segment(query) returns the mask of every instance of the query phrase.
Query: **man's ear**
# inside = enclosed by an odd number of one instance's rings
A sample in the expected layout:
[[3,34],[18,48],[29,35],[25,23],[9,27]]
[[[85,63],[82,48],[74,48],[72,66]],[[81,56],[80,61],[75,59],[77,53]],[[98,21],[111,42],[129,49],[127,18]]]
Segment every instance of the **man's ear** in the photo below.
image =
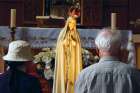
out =
[[97,47],[95,48],[96,52],[96,54],[99,58],[100,56],[99,49]]

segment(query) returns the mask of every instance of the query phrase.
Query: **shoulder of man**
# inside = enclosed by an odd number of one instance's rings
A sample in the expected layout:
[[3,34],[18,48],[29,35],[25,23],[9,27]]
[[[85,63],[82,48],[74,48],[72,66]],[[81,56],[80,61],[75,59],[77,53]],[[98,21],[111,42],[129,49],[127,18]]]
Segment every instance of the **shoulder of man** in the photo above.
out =
[[122,72],[131,73],[135,72],[137,70],[135,68],[130,65],[120,61],[118,65],[116,66],[116,70],[117,69]]
[[87,67],[81,71],[79,77],[88,78],[91,73],[96,72],[96,68],[98,67],[98,63],[96,63]]

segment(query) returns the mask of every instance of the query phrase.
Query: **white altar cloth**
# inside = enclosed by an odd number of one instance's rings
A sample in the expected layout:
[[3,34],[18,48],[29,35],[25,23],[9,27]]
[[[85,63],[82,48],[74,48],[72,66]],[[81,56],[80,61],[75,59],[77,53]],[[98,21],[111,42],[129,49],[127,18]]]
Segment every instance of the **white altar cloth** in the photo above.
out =
[[[31,27],[18,27],[16,28],[16,32],[15,36],[16,40],[20,40],[19,39],[28,41],[31,45],[32,48],[38,48],[51,47],[55,48],[56,43],[59,33],[60,32],[62,28],[47,28]],[[95,47],[94,40],[96,36],[100,30],[101,29],[78,29],[78,30],[80,34],[81,41],[82,47],[87,48],[93,48]],[[3,47],[8,47],[9,42],[11,41],[10,30],[7,26],[0,26],[0,45],[5,46]],[[121,32],[123,36],[122,43],[123,43],[123,47],[126,47],[128,40],[128,38],[132,38],[132,31],[128,30],[122,30]]]

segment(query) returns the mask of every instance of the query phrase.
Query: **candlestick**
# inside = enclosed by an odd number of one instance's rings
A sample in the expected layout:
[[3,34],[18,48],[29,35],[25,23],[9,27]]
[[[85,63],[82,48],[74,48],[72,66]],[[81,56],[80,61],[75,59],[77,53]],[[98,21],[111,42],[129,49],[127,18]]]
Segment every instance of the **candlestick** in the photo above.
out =
[[11,9],[11,17],[10,26],[11,28],[15,28],[16,26],[16,9]]
[[111,27],[112,31],[116,30],[117,29],[116,25],[117,21],[116,17],[117,19],[117,14],[115,13],[111,13]]
[[16,28],[17,27],[12,27],[11,30],[10,35],[11,33],[11,40],[14,41],[15,40]]

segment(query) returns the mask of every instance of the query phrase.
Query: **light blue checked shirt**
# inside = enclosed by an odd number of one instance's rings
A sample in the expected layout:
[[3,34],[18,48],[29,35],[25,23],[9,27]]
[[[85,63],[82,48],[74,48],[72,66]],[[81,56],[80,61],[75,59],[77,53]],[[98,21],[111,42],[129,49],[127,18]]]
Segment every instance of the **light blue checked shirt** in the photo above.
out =
[[140,75],[138,71],[130,66],[124,63],[123,63],[116,58],[109,56],[111,57],[105,57],[100,59],[99,63],[97,63],[88,67],[81,71],[81,72],[77,80],[76,79],[75,88],[75,93],[140,93]]

